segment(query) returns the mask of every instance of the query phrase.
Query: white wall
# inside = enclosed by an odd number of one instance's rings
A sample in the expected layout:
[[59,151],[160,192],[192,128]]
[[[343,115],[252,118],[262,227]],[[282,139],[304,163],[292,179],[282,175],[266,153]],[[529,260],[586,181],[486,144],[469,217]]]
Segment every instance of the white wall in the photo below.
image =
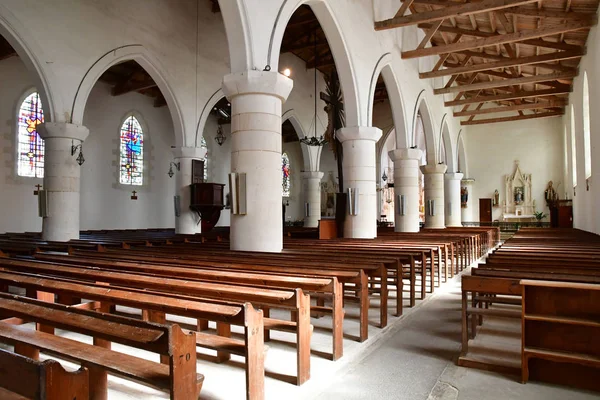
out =
[[[493,198],[494,190],[498,190],[500,194],[500,205],[505,199],[505,176],[514,173],[515,167],[515,159],[519,161],[520,168],[523,173],[532,175],[532,195],[535,202],[537,211],[549,212],[544,199],[544,191],[549,181],[553,181],[554,188],[558,188],[556,193],[563,193],[565,185],[562,181],[563,173],[563,130],[560,118],[546,118],[544,119],[508,122],[497,124],[477,125],[469,126],[463,132],[463,138],[469,159],[470,178],[475,179],[472,192],[468,194],[473,198],[473,219],[479,221],[479,198]],[[502,208],[493,208],[492,220],[502,220]]]

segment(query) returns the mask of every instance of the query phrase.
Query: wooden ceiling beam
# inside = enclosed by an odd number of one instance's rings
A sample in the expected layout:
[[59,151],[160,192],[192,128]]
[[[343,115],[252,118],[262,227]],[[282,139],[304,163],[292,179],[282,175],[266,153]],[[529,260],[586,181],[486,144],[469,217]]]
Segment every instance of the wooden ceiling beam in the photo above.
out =
[[495,80],[488,82],[473,83],[468,85],[460,85],[447,88],[442,88],[434,89],[435,95],[450,93],[463,92],[477,90],[482,90],[500,87],[535,83],[559,80],[573,79],[578,73],[564,72],[566,73],[557,73],[514,78],[510,79]]
[[[301,51],[307,50],[314,49],[315,45],[314,43],[304,43],[300,44],[290,44],[282,45],[281,52],[282,53]],[[316,48],[321,48],[329,45],[327,41],[323,41],[325,42],[320,42],[316,43]]]
[[555,18],[565,20],[586,20],[594,17],[595,13],[568,12],[545,9],[535,9],[523,7],[515,7],[504,10],[508,14],[542,18]]
[[140,81],[134,81],[128,80],[124,82],[113,87],[111,91],[112,96],[118,96],[126,94],[131,92],[138,91],[155,87],[158,85],[150,78]]
[[[560,50],[569,51],[578,50],[582,49],[582,46],[573,45],[562,42],[553,42],[540,39],[519,40],[519,44],[524,44],[526,45],[543,47]],[[497,33],[486,32],[477,30],[456,28],[449,26],[441,26],[438,30],[438,32],[454,33],[468,36],[472,36],[482,38],[491,38],[499,36]],[[422,29],[428,29],[432,27],[432,24],[419,24],[418,27]],[[466,41],[462,43],[470,43]]]
[[[585,51],[573,51],[569,52],[559,52],[535,56],[515,58],[510,58],[502,57],[502,61],[486,63],[474,64],[467,66],[463,66],[443,69],[421,73],[419,75],[421,79],[427,79],[459,74],[487,71],[489,70],[526,65],[538,64],[547,62],[571,59],[580,58],[585,55]],[[468,55],[473,56],[473,51]]]
[[453,113],[455,117],[473,116],[477,115],[490,114],[504,112],[527,110],[531,110],[553,108],[564,108],[566,105],[566,101],[558,101],[554,101],[541,103],[525,103],[518,105],[505,106],[482,109],[478,110],[464,111],[455,112]]
[[[418,23],[439,21],[447,18],[461,16],[469,16],[475,14],[482,13],[537,2],[540,0],[483,0],[477,2],[449,5],[446,2],[446,7],[436,10],[407,15],[401,15],[387,20],[375,22],[375,30],[379,31],[418,24]],[[404,2],[403,7],[410,1],[410,0]]]
[[437,31],[444,21],[442,18],[441,20],[440,20],[433,24],[433,27],[425,32],[425,36],[417,47],[417,49],[425,48],[425,47],[430,40]]
[[528,114],[515,116],[495,118],[483,119],[467,121],[461,121],[461,126],[470,125],[474,125],[496,123],[522,120],[542,118],[558,116],[564,115],[564,110],[560,111],[539,113],[537,114]]
[[447,101],[443,104],[447,107],[451,107],[482,102],[488,102],[505,101],[517,99],[535,98],[539,97],[560,95],[572,93],[572,88],[566,85],[560,88],[549,89],[530,91],[521,91],[514,93],[490,96],[475,96],[460,100]]
[[595,24],[596,19],[593,21],[587,22],[574,22],[548,27],[541,29],[533,29],[507,34],[494,35],[490,37],[477,39],[459,43],[439,46],[402,52],[401,55],[403,59],[423,57],[479,48],[501,44],[520,42],[524,40],[559,34],[565,32],[575,31],[583,29],[588,29],[593,26],[592,22]]
[[322,57],[320,56],[317,64],[314,59],[306,63],[306,68],[308,69],[329,67],[331,66],[335,66],[335,63],[332,57]]

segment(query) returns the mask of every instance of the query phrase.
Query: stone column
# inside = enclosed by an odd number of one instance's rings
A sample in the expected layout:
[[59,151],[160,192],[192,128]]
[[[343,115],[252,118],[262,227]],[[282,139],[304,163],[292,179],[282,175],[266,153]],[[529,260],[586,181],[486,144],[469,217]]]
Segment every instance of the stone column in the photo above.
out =
[[377,234],[377,222],[376,161],[376,154],[375,150],[376,142],[382,137],[382,131],[374,127],[349,127],[338,130],[337,135],[343,147],[343,159],[344,189],[353,188],[358,189],[358,215],[352,216],[347,213],[344,226],[344,238],[375,238]]
[[460,192],[461,184],[461,180],[463,177],[463,173],[445,173],[445,200],[446,204],[445,223],[446,227],[462,227]]
[[305,215],[304,222],[304,227],[318,227],[319,221],[321,217],[321,196],[320,185],[324,172],[312,171],[310,172],[302,172],[303,184],[303,191],[305,195],[305,199],[304,208],[308,204],[309,209],[308,215]]
[[277,252],[282,251],[283,241],[281,167],[282,140],[281,135],[281,114],[282,104],[287,98],[293,86],[292,80],[274,71],[257,71],[253,70],[224,76],[222,88],[232,106],[231,141],[231,172],[246,174],[246,199],[247,211],[246,215],[231,215],[231,229],[230,233],[231,249],[235,250]]
[[467,207],[461,209],[461,223],[470,222],[474,222],[473,212],[474,208],[473,197],[473,187],[474,179],[469,178],[461,179],[461,189],[466,186],[468,194],[467,203]]
[[180,215],[175,220],[175,229],[177,234],[192,234],[201,233],[201,225],[198,214],[189,208],[191,197],[191,193],[190,186],[192,182],[192,160],[202,160],[206,154],[206,149],[194,147],[181,147],[174,150],[174,162],[179,164],[179,170],[175,172],[175,194],[179,196]]
[[[419,232],[420,228],[419,213],[419,198],[420,194],[419,185],[419,163],[423,152],[419,149],[398,149],[389,152],[389,156],[394,163],[394,175],[395,217],[395,232]],[[401,215],[401,204],[398,196],[404,196],[404,215]]]
[[47,194],[48,216],[43,218],[42,229],[42,239],[50,241],[66,241],[79,238],[80,224],[80,175],[81,169],[76,160],[80,150],[78,148],[75,154],[71,155],[72,146],[82,144],[89,134],[89,130],[85,126],[66,123],[49,123],[38,125],[38,132],[45,143],[44,166],[44,176],[43,187]]
[[[436,165],[426,165],[421,167],[424,177],[425,216],[425,228],[441,229],[445,228],[445,214],[444,191],[444,177],[447,167],[445,164],[438,164]],[[433,215],[432,216],[428,205],[430,200],[434,201]]]

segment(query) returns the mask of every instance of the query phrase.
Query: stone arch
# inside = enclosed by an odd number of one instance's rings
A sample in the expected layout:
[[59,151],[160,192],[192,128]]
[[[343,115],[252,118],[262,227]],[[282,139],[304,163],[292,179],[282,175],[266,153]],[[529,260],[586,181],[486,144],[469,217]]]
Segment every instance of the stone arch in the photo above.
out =
[[80,83],[74,98],[71,115],[71,122],[75,124],[82,124],[85,108],[90,92],[103,73],[111,67],[119,63],[132,60],[138,63],[153,79],[162,93],[167,103],[173,122],[176,146],[180,147],[186,145],[183,117],[179,105],[171,87],[165,77],[164,70],[157,59],[149,53],[145,47],[139,44],[127,45],[111,50],[100,57],[88,70]]
[[[231,69],[231,73],[242,72],[253,69],[256,66],[251,46],[252,44],[252,37],[248,26],[246,6],[244,0],[219,0],[219,5],[224,24],[228,43]],[[259,67],[262,71],[263,66]]]
[[219,101],[225,97],[225,95],[220,87],[216,92],[214,92],[205,104],[201,112],[196,128],[194,144],[194,147],[199,147],[199,143],[200,139],[203,135],[204,129],[209,116],[213,108]]
[[458,172],[462,172],[465,178],[469,177],[468,168],[468,162],[463,139],[462,134],[462,130],[458,133],[457,144],[457,164]]
[[[303,162],[304,170],[309,171],[316,170],[318,169],[311,169],[312,166],[318,167],[318,162],[322,150],[322,146],[318,147],[316,154],[312,152],[308,149],[308,145],[300,143],[301,151],[302,149]],[[282,124],[286,121],[290,122],[294,128],[299,138],[302,139],[306,137],[305,131],[298,117],[293,109],[289,109],[282,116]]]
[[40,57],[43,53],[42,49],[31,36],[26,28],[19,24],[17,27],[17,19],[7,7],[0,4],[0,33],[9,43],[16,52],[31,74],[37,90],[41,98],[45,113],[44,115],[46,122],[55,122],[61,119],[61,110],[63,110],[60,92],[55,86],[57,81],[50,70],[43,67],[43,63],[39,61]]
[[419,96],[416,103],[412,126],[412,142],[415,143],[415,130],[417,119],[417,114],[420,114],[423,122],[425,136],[427,159],[428,164],[436,164],[438,161],[436,149],[435,133],[432,115],[424,97]]
[[438,144],[439,148],[438,154],[441,155],[442,151],[442,146],[444,147],[444,151],[446,156],[444,160],[440,158],[439,162],[445,162],[447,166],[447,172],[450,173],[456,172],[456,159],[455,155],[456,153],[451,139],[450,134],[448,123],[446,119],[447,114],[445,114],[442,120],[442,122]]
[[362,126],[358,90],[354,68],[349,55],[348,47],[342,34],[341,29],[328,4],[321,0],[288,0],[283,3],[279,11],[277,19],[270,38],[270,49],[267,62],[273,69],[277,68],[281,46],[285,29],[291,17],[298,7],[305,4],[311,7],[319,22],[324,32],[331,49],[335,62],[344,98],[346,126]]
[[407,136],[406,121],[404,110],[404,106],[398,82],[392,67],[392,57],[391,53],[385,53],[379,60],[373,72],[369,94],[368,107],[367,113],[368,119],[367,125],[372,127],[372,122],[374,102],[375,90],[378,78],[381,73],[386,87],[392,111],[392,115],[394,122],[397,148],[407,148],[409,141]]

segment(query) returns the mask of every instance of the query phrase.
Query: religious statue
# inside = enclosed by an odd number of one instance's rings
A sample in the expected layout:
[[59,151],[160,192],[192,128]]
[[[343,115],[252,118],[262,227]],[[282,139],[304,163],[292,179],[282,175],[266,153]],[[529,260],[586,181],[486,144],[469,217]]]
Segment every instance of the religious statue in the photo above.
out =
[[558,195],[556,191],[553,187],[553,182],[549,181],[548,185],[545,191],[545,199],[547,204],[548,204],[557,200],[558,200]]
[[524,191],[523,187],[515,187],[514,190],[514,200],[515,204],[519,205],[523,202],[524,198]]
[[499,191],[496,189],[494,193],[493,204],[493,206],[498,206],[499,204]]
[[468,189],[466,186],[462,186],[464,187],[461,187],[461,208],[467,208],[468,196]]
[[339,185],[335,181],[333,171],[329,171],[327,180],[321,183],[321,216],[335,216],[335,194],[339,189]]

